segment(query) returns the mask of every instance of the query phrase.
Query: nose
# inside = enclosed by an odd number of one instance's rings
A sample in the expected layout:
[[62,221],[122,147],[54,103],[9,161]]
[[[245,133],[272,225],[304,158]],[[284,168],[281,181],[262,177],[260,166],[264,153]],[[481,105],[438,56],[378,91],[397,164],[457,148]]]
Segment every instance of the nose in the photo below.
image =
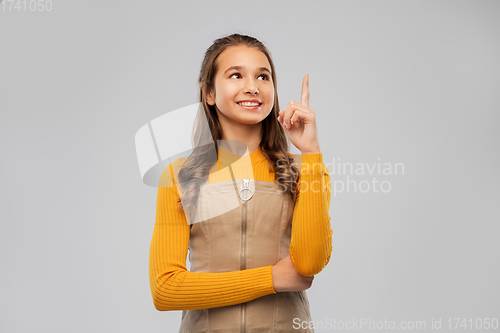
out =
[[249,79],[246,83],[245,89],[245,93],[249,93],[254,95],[259,93],[258,86],[255,80],[251,79]]

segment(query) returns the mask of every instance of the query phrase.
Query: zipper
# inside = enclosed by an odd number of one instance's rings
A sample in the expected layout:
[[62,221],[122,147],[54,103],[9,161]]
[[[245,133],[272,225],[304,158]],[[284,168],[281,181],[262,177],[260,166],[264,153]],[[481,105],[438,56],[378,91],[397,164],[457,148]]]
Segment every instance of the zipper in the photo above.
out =
[[[242,270],[246,269],[245,258],[245,246],[246,240],[245,236],[246,226],[246,202],[252,198],[253,196],[253,192],[251,188],[250,187],[250,179],[243,179],[243,185],[239,193],[240,198],[243,202],[243,207],[242,230],[242,257],[240,269]],[[244,192],[249,190],[250,194]]]
[[[239,196],[243,203],[242,231],[242,258],[240,268],[242,270],[246,269],[245,258],[245,247],[246,239],[245,235],[246,227],[246,210],[247,206],[245,203],[253,197],[253,192],[250,186],[250,179],[243,179],[243,184],[241,189],[239,192]],[[244,333],[245,331],[245,317],[246,303],[241,303],[242,311],[242,323],[241,332]],[[246,193],[245,191],[249,191],[251,193]]]

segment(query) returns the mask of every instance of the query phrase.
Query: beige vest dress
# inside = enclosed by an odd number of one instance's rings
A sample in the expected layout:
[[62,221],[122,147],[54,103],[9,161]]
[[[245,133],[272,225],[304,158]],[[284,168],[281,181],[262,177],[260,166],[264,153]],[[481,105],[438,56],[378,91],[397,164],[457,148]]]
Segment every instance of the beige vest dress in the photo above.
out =
[[[261,181],[249,178],[237,178],[212,184],[205,184],[200,189],[196,216],[191,219],[191,228],[189,248],[190,271],[210,273],[249,269],[275,264],[289,254],[289,247],[291,240],[291,226],[294,208],[294,202],[282,192],[282,186],[274,182]],[[279,292],[267,295],[248,302],[229,306],[197,310],[183,310],[180,333],[214,333],[300,332],[314,332],[313,329],[295,329],[294,318],[299,318],[297,322],[311,321],[310,308],[306,292]]]

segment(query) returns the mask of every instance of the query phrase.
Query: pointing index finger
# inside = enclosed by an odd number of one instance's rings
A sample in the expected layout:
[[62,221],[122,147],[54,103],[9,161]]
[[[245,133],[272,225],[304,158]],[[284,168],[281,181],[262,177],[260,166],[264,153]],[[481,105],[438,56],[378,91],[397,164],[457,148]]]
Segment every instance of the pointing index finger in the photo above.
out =
[[301,103],[302,104],[308,107],[309,105],[309,73],[308,73],[304,76],[302,84]]

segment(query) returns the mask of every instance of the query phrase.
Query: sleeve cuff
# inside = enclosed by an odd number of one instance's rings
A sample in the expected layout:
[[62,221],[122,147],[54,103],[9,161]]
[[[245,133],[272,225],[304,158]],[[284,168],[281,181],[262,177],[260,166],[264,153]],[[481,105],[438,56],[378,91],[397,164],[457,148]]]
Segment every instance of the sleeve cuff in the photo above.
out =
[[326,167],[324,166],[322,153],[316,153],[310,154],[301,155],[301,162],[300,175],[309,175],[314,174],[316,175],[324,173]]

